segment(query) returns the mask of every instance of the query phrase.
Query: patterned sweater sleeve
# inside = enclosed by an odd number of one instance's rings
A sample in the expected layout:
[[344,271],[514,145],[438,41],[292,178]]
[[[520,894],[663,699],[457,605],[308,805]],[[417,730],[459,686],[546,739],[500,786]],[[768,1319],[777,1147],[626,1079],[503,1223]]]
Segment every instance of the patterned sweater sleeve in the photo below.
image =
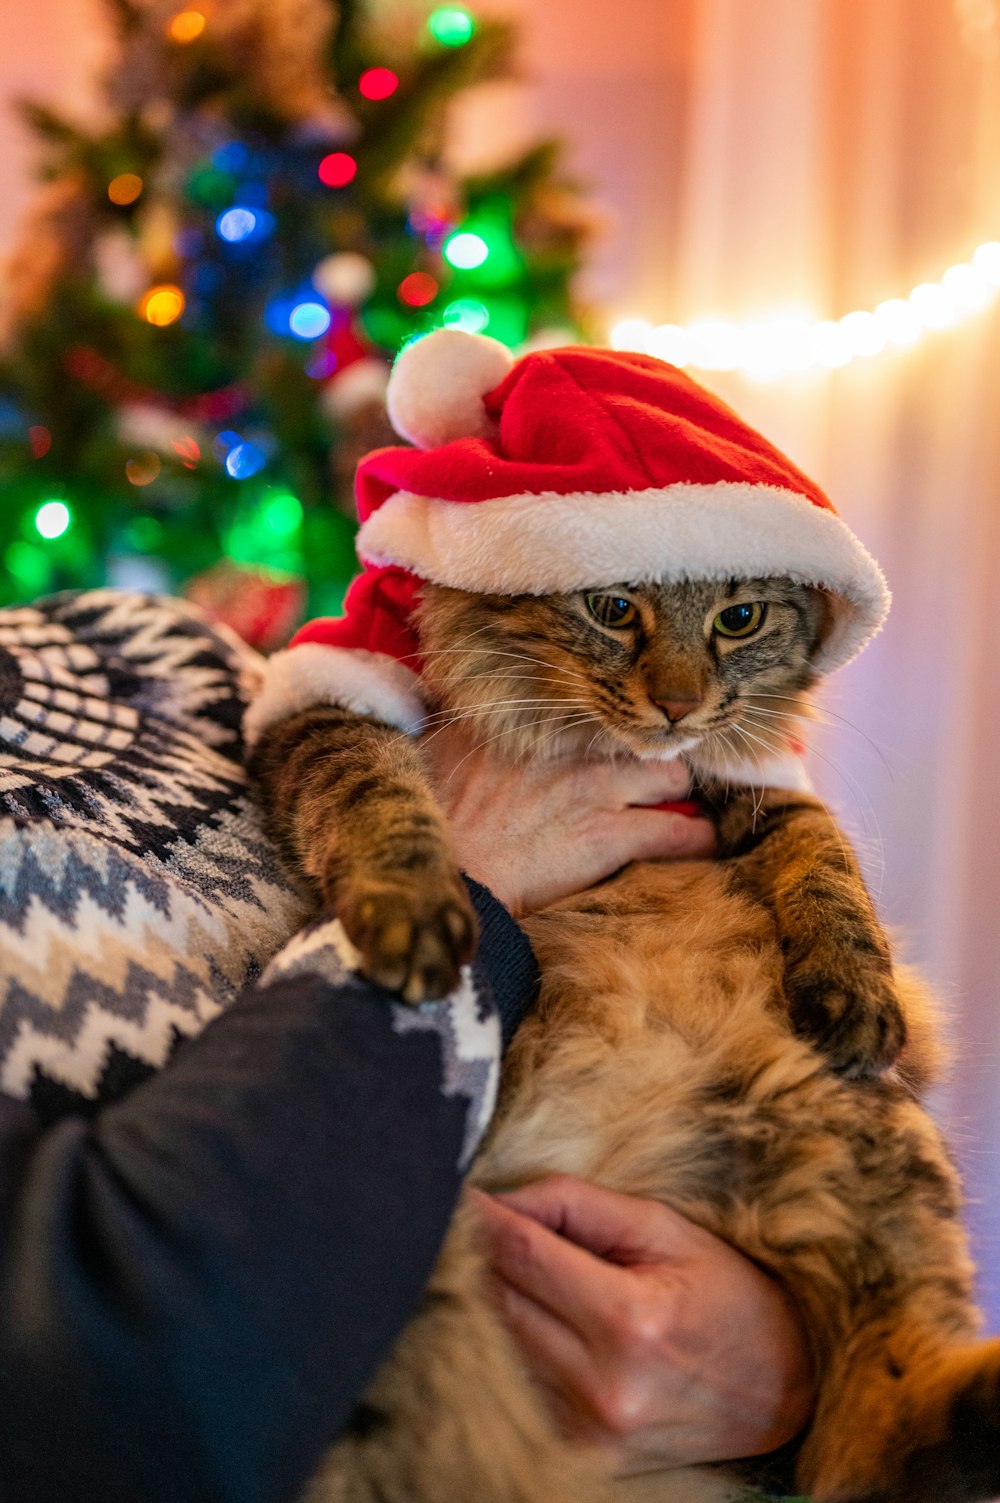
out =
[[510,1021],[524,1010],[533,990],[533,961],[522,934],[488,894],[475,890],[484,935],[473,977],[449,1001],[425,1012],[402,1008],[351,975],[338,926],[322,924],[290,944],[257,985],[179,1051],[170,1065],[90,1120],[71,1115],[44,1129],[25,1104],[0,1097],[0,1411],[0,1466],[4,1495],[25,1503],[276,1503],[296,1497],[325,1449],[347,1423],[367,1381],[412,1309],[443,1237],[468,1157],[491,1106],[500,1047],[498,1011]]
[[291,1503],[352,1412],[368,1380],[413,1307],[444,1235],[465,1167],[492,1106],[501,1040],[530,1002],[535,972],[526,939],[490,895],[475,890],[483,932],[474,971],[451,999],[424,1013],[402,1008],[355,977],[345,937],[333,923],[300,930],[307,910],[265,836],[245,781],[241,719],[260,673],[260,661],[181,602],[96,589],[0,613],[0,1414],[0,1498],[35,1503]]

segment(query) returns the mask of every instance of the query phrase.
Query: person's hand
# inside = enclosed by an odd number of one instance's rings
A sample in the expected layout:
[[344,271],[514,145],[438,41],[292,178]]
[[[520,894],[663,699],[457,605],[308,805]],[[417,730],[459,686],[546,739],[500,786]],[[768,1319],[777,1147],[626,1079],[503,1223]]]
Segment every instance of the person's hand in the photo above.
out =
[[502,762],[452,728],[426,736],[422,744],[437,796],[449,820],[457,861],[468,875],[486,885],[517,918],[588,888],[634,860],[671,857],[703,857],[713,854],[716,838],[710,820],[648,807],[664,802],[683,800],[689,792],[689,775],[680,761],[604,760]]
[[602,1448],[619,1471],[635,1472],[764,1454],[793,1438],[809,1419],[814,1401],[812,1366],[801,1321],[788,1295],[767,1274],[727,1244],[657,1202],[637,1199],[560,1174],[495,1197],[473,1191],[501,1310],[534,1376],[550,1395],[556,1419],[569,1436]]

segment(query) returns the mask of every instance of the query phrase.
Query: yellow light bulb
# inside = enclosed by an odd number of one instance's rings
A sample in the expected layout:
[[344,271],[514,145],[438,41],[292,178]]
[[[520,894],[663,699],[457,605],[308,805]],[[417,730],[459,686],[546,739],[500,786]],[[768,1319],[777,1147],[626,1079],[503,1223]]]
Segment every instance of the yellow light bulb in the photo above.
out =
[[140,301],[138,310],[141,316],[153,325],[164,327],[174,322],[183,312],[186,300],[180,288],[169,283],[151,288]]
[[170,39],[178,44],[185,45],[191,43],[204,31],[206,24],[206,17],[202,12],[192,9],[185,9],[176,14],[169,22],[167,26],[167,34]]

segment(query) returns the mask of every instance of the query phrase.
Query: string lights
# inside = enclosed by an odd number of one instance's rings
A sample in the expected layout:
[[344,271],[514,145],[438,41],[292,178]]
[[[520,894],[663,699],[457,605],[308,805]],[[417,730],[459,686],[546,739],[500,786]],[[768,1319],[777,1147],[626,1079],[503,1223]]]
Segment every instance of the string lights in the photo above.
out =
[[35,528],[40,536],[48,541],[57,538],[67,531],[71,522],[71,512],[65,502],[53,499],[43,502],[37,509],[34,519]]
[[919,284],[904,298],[890,298],[871,310],[853,310],[837,320],[821,320],[800,315],[781,316],[739,324],[721,320],[702,319],[685,324],[654,324],[637,318],[621,321],[612,328],[609,338],[613,348],[646,352],[677,366],[714,371],[739,371],[751,377],[766,379],[814,368],[838,369],[856,359],[874,357],[886,351],[913,346],[929,332],[949,329],[987,308],[1000,292],[1000,241],[981,243],[969,260],[948,268],[938,281]]
[[180,288],[172,284],[161,284],[150,289],[140,301],[138,313],[154,326],[164,327],[176,321],[185,309],[186,299]]

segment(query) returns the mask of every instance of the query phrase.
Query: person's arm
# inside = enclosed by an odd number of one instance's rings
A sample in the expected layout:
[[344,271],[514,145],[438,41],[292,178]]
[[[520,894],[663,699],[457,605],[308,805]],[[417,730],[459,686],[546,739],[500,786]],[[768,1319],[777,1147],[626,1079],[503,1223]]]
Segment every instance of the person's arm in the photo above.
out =
[[813,1372],[804,1328],[791,1299],[775,1281],[731,1247],[659,1203],[631,1197],[567,1176],[553,1176],[497,1197],[474,1191],[500,1308],[566,1433],[602,1449],[619,1471],[634,1472],[763,1455],[792,1440],[809,1420],[815,1400]]
[[[314,954],[248,992],[156,1076],[90,1122],[74,1117],[43,1131],[26,1105],[0,1097],[0,1493],[24,1503],[274,1503],[295,1498],[327,1447],[349,1420],[356,1401],[418,1298],[450,1219],[472,1124],[499,1051],[499,1030],[485,996],[492,985],[507,1016],[516,1017],[531,1000],[535,969],[524,937],[491,896],[476,893],[483,931],[477,964],[479,987],[423,1018],[355,979],[330,974],[331,958]],[[479,1030],[465,1078],[444,1065],[442,1027]]]
[[[527,940],[493,897],[473,887],[481,931],[475,972],[479,985],[463,997],[460,1033],[474,1041],[492,1028],[492,1043],[466,1063],[440,1032],[456,1002],[418,1013],[351,977],[328,976],[311,940],[291,945],[280,967],[180,1051],[165,1070],[90,1122],[74,1117],[44,1131],[25,1104],[0,1100],[0,1478],[19,1503],[279,1503],[295,1497],[327,1446],[344,1427],[369,1378],[416,1303],[450,1219],[465,1160],[486,1115],[499,1047],[489,989],[508,1036],[531,1000],[536,974]],[[471,769],[466,793],[485,812],[472,820],[489,851],[488,868],[475,857],[476,840],[458,842],[472,872],[504,885],[529,860],[533,894],[558,896],[567,880],[581,888],[649,849],[651,820],[667,855],[685,832],[675,815],[634,816],[632,776],[612,795],[614,779],[583,780],[573,769],[551,770],[544,799],[483,767]],[[677,772],[643,783],[642,795],[669,797],[678,784]],[[558,834],[545,841],[547,819]]]

